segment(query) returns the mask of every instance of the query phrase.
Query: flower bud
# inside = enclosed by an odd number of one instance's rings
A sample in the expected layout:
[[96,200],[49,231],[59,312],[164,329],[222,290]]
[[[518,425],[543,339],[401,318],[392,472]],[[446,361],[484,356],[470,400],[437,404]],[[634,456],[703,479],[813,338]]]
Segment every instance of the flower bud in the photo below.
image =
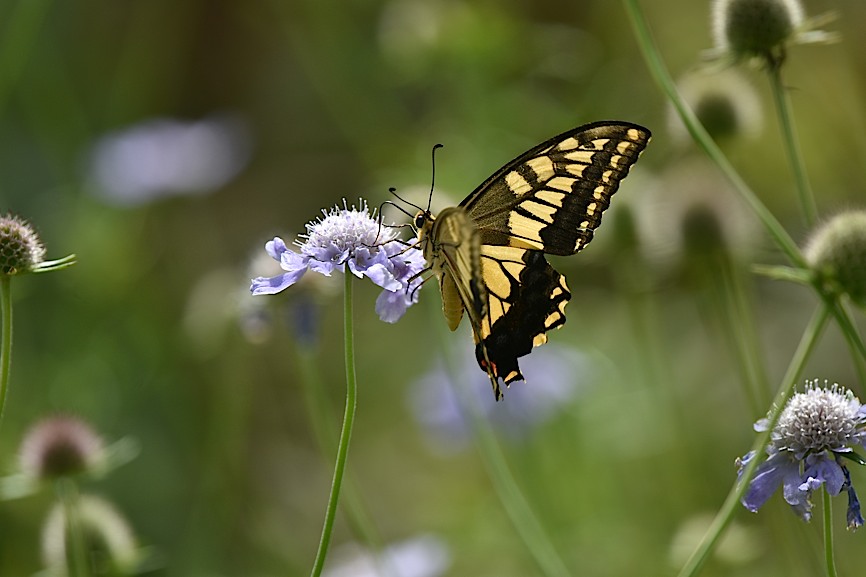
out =
[[103,457],[104,453],[103,441],[88,424],[78,418],[70,416],[55,416],[43,420],[34,425],[26,435],[21,445],[19,458],[21,470],[33,478],[47,480],[73,475],[87,471]]
[[[751,83],[735,69],[730,68],[714,73],[692,73],[679,80],[677,84],[678,89],[708,133],[718,142],[729,141],[741,137],[753,138],[762,130],[763,116],[759,97]],[[691,143],[692,139],[672,105],[668,109],[668,119],[672,139],[681,144]]]
[[763,57],[771,57],[779,52],[803,24],[804,17],[802,8],[798,0],[716,0],[713,12],[713,26],[717,49],[725,51],[738,58]]
[[33,227],[24,220],[11,214],[0,216],[0,274],[9,276],[29,272],[37,265],[43,261],[45,256],[45,249]]
[[806,260],[819,279],[832,292],[847,293],[853,302],[861,306],[866,305],[866,211],[853,211],[840,214],[817,229],[812,236],[805,249]]

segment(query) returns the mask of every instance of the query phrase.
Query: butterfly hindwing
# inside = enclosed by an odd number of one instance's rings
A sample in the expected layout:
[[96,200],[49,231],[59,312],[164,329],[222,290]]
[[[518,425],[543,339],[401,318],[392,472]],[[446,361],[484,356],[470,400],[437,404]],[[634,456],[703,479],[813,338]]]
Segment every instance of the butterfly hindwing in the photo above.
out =
[[532,148],[494,173],[457,207],[445,209],[436,218],[427,210],[416,215],[415,222],[425,257],[439,279],[445,316],[452,331],[458,326],[465,308],[472,326],[478,363],[489,375],[497,401],[501,396],[500,379],[507,385],[523,378],[517,359],[548,340],[546,332],[565,323],[564,309],[571,296],[564,277],[546,261],[544,254],[571,255],[588,245],[612,196],[649,141],[650,131],[638,125],[617,121],[593,123],[568,131]]
[[529,354],[534,346],[539,346],[547,341],[546,332],[565,323],[564,309],[571,296],[564,277],[549,265],[541,251],[501,246],[482,246],[481,253],[482,276],[486,283],[488,295],[488,312],[476,333],[476,357],[479,364],[490,376],[496,398],[502,397],[498,383],[501,378],[506,385],[523,378],[517,361],[518,357]]

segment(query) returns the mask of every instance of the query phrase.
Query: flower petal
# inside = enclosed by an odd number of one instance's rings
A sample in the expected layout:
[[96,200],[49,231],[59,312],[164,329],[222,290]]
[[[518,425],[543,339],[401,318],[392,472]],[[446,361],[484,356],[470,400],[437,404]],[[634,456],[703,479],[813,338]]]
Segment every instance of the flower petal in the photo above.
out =
[[846,517],[847,523],[848,530],[855,530],[864,524],[864,520],[862,516],[860,502],[852,485],[847,488],[848,500],[848,505]]
[[840,493],[845,482],[845,478],[841,467],[833,458],[828,456],[827,451],[822,453],[808,456],[806,460],[806,467],[803,474],[803,479],[815,479],[824,484],[829,494],[834,496]]
[[303,276],[307,269],[304,268],[299,270],[272,277],[259,277],[252,279],[250,290],[253,295],[266,295],[279,293],[295,283]]
[[381,320],[390,323],[396,323],[403,315],[411,303],[406,293],[401,289],[395,292],[383,290],[377,299],[375,309]]
[[368,277],[377,285],[388,291],[393,292],[398,291],[403,289],[403,284],[397,279],[389,268],[382,264],[377,263],[372,265],[364,271],[364,275]]
[[289,250],[284,242],[280,237],[276,237],[272,240],[267,242],[265,246],[265,250],[271,257],[279,262],[281,261],[281,254]]
[[[755,476],[751,481],[748,489],[740,501],[750,511],[755,512],[765,503],[780,484],[792,474],[797,475],[797,464],[788,455],[780,453],[771,457],[757,467]],[[745,462],[750,460],[747,455]]]
[[783,480],[783,496],[785,500],[799,517],[805,521],[811,520],[811,512],[812,504],[810,500],[811,492],[814,489],[820,487],[821,482],[814,478],[806,478],[805,483],[799,473],[799,468],[795,462],[793,469],[786,474]]

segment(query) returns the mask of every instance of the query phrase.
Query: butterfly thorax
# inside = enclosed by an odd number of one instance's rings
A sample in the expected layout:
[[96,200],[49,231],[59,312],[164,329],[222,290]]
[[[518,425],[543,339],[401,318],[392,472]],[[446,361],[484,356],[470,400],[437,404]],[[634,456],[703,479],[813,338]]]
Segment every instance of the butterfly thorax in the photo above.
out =
[[472,219],[463,207],[451,207],[443,210],[435,217],[428,211],[418,213],[414,220],[423,254],[431,270],[438,279],[443,301],[443,310],[451,330],[455,330],[459,324],[467,304],[471,306],[470,315],[477,325],[487,309],[487,294],[481,276],[479,232]]

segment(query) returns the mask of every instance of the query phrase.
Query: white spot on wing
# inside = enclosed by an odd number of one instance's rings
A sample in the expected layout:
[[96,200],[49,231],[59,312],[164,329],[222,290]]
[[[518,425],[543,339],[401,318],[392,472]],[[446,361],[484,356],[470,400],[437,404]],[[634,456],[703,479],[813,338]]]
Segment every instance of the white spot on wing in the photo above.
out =
[[526,165],[530,167],[540,181],[545,181],[554,176],[554,166],[552,160],[547,156],[539,156],[526,162]]
[[[564,200],[565,194],[563,193],[545,189],[537,192],[535,196],[539,199],[557,206],[561,205],[563,198]],[[570,183],[569,185],[569,191],[570,189]]]
[[521,196],[531,191],[531,185],[516,171],[510,171],[505,178],[507,184],[515,196]]

